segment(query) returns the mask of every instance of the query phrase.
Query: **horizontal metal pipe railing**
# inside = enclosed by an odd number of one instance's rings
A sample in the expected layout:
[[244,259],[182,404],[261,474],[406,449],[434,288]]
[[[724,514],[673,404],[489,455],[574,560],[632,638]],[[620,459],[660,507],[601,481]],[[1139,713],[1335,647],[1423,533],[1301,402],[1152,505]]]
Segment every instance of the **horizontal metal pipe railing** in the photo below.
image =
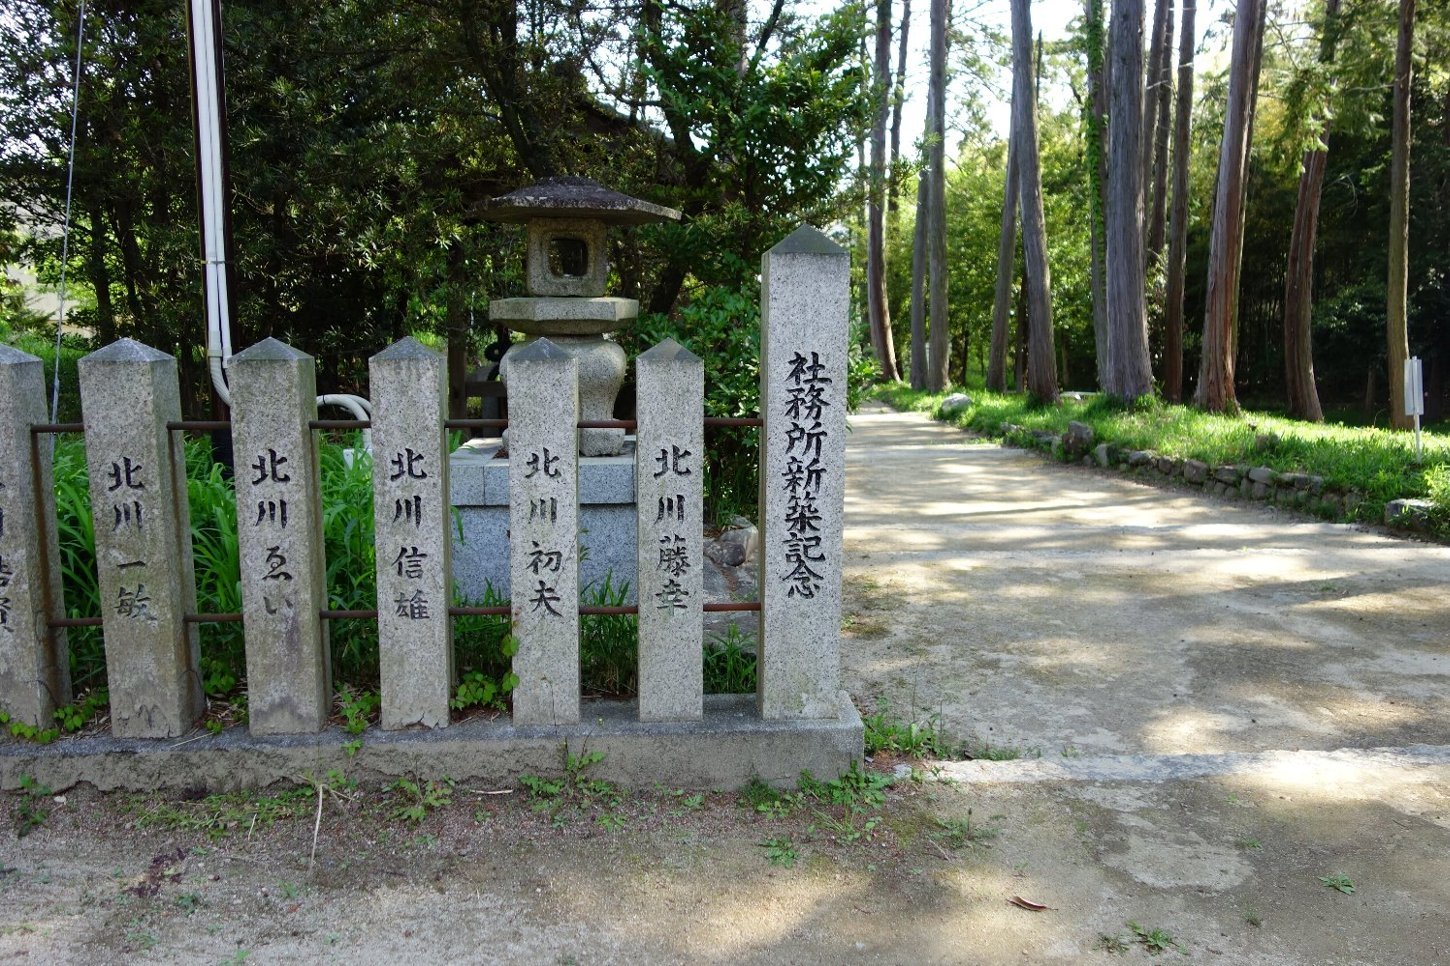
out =
[[[209,432],[228,430],[231,425],[230,420],[174,420],[167,422],[166,426],[169,431]],[[368,430],[372,424],[370,420],[344,419],[331,420],[315,419],[308,422],[312,430],[331,431]],[[510,423],[508,419],[483,419],[464,418],[443,420],[445,429],[506,429]],[[763,425],[761,417],[704,417],[703,424],[706,428],[759,427]],[[84,424],[79,422],[33,424],[30,429],[33,435],[70,433],[84,433]],[[637,420],[580,420],[576,426],[582,429],[620,429],[632,431],[637,429]]]
[[[580,605],[577,612],[583,616],[619,616],[636,615],[640,612],[637,604],[625,605]],[[509,604],[489,606],[452,606],[448,608],[449,616],[507,616],[512,612]],[[184,622],[197,624],[210,623],[234,623],[243,621],[243,614],[239,612],[221,613],[189,613],[184,615]],[[362,609],[350,610],[324,609],[318,612],[321,618],[331,620],[347,619],[376,620],[380,613],[375,609]],[[759,601],[707,603],[701,609],[707,613],[734,612],[757,612],[762,608]],[[57,618],[47,622],[53,628],[102,626],[102,617]]]

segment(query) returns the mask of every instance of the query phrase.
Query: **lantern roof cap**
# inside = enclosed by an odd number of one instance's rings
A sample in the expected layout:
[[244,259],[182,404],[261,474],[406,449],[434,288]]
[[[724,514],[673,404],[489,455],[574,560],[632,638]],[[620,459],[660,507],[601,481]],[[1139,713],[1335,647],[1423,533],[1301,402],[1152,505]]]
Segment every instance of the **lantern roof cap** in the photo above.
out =
[[595,219],[609,224],[634,225],[663,221],[678,221],[682,215],[679,211],[625,195],[584,177],[565,176],[544,179],[486,202],[481,216],[488,220],[507,223],[525,223],[538,218],[564,218]]

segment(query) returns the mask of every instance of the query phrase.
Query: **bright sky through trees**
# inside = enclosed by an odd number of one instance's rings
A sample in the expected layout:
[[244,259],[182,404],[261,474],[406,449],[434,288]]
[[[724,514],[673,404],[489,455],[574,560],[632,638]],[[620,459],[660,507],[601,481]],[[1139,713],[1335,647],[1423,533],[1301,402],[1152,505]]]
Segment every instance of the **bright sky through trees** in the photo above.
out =
[[[926,5],[922,0],[912,0],[912,23],[909,40],[912,50],[908,63],[907,100],[902,122],[903,140],[908,143],[920,137],[923,128],[926,96],[928,27]],[[1031,14],[1034,28],[1048,43],[1068,38],[1070,25],[1082,16],[1082,3],[1078,0],[1033,0]],[[1007,36],[1010,31],[1010,8],[1008,0],[954,0],[954,21],[967,16]],[[1010,108],[1010,66],[1004,66],[991,81],[997,95],[991,102],[989,118],[997,135],[1006,138]],[[1233,6],[1233,0],[1200,0],[1197,27],[1201,55],[1204,33],[1218,27],[1222,14]],[[1065,102],[1072,96],[1068,90],[1043,88],[1043,97],[1050,103]],[[830,7],[827,3],[809,2],[802,5],[802,13]],[[900,0],[893,3],[894,30],[899,28]],[[949,105],[958,99],[954,90],[947,95]],[[952,86],[957,89],[963,81],[959,76]],[[947,123],[949,132],[952,125],[950,106]],[[950,138],[948,156],[952,156]]]

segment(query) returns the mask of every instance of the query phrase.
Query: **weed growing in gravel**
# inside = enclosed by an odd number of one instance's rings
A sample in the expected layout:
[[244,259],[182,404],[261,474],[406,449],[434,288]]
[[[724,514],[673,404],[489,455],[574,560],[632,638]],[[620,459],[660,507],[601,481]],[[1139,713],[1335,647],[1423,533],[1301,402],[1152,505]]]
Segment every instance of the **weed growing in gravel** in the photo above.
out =
[[778,791],[758,778],[754,778],[741,791],[737,804],[741,807],[747,808],[772,818],[781,818],[789,814],[795,803],[791,793]]
[[962,757],[967,760],[1007,761],[1020,759],[1024,757],[1041,758],[1040,748],[1022,748],[1010,745],[993,745],[984,740],[975,739],[962,750]]
[[22,838],[43,825],[49,816],[49,811],[40,805],[40,801],[54,794],[51,789],[36,781],[31,775],[20,775],[20,796],[13,815],[17,838]]
[[555,825],[564,825],[567,811],[581,812],[598,807],[604,810],[594,817],[596,822],[609,831],[623,826],[625,820],[616,812],[624,798],[612,782],[588,777],[587,770],[604,759],[604,753],[596,751],[586,751],[574,756],[565,746],[563,754],[563,774],[555,778],[546,778],[535,775],[522,775],[519,782],[528,790],[534,812],[548,814]]
[[907,721],[893,715],[885,699],[878,697],[877,712],[862,717],[865,728],[865,751],[867,755],[874,755],[884,751],[899,753],[915,759],[952,757],[939,731],[939,716],[933,715],[922,721]]
[[817,781],[808,770],[801,773],[798,786],[800,792],[826,804],[846,807],[851,809],[880,808],[885,802],[884,790],[892,784],[890,777],[878,773],[866,771],[853,764],[852,768],[840,778],[827,782]]
[[1095,947],[1100,950],[1111,953],[1126,953],[1130,947],[1121,935],[1100,933],[1097,940]]
[[1144,946],[1151,955],[1157,955],[1171,948],[1183,951],[1172,935],[1161,929],[1148,929],[1132,921],[1127,921],[1126,926],[1133,933],[1136,942]]
[[1320,877],[1319,880],[1322,885],[1347,895],[1355,894],[1356,887],[1351,878],[1343,874],[1335,874],[1328,876]]
[[881,824],[883,818],[879,815],[864,816],[853,810],[849,810],[840,818],[836,818],[818,809],[812,813],[821,826],[838,844],[850,844],[858,841],[873,839],[876,828]]
[[399,779],[390,787],[398,796],[403,803],[389,814],[391,818],[405,820],[415,824],[421,823],[431,811],[451,804],[454,781],[446,777],[440,780],[432,780],[427,782]]
[[960,820],[936,818],[936,823],[940,831],[930,835],[931,839],[953,850],[959,850],[966,847],[984,843],[996,837],[999,833],[998,828],[972,823],[972,810],[968,808],[965,818]]
[[139,797],[131,801],[124,809],[133,813],[137,826],[203,832],[212,838],[224,838],[238,830],[249,832],[258,827],[266,827],[276,821],[295,818],[311,813],[316,793],[314,786],[304,785],[272,793],[238,792],[209,795],[194,801],[162,801],[147,803]]
[[766,858],[771,865],[789,868],[794,866],[799,858],[799,853],[791,837],[787,836],[780,836],[764,840],[759,845],[766,849]]
[[[737,804],[770,819],[782,820],[799,811],[809,808],[815,821],[808,830],[808,835],[819,827],[841,845],[873,840],[883,819],[879,811],[885,804],[885,789],[891,785],[890,777],[854,767],[840,778],[829,781],[816,780],[808,771],[802,771],[796,791],[779,791],[756,778],[741,790]],[[771,840],[764,845],[773,864],[781,864],[770,854],[771,841],[778,845],[781,840]]]

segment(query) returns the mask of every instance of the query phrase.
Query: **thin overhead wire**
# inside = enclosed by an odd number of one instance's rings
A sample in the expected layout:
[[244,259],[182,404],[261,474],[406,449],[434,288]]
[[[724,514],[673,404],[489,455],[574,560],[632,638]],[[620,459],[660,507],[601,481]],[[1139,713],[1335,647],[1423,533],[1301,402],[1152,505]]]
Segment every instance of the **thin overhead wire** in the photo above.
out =
[[79,97],[83,60],[83,44],[86,6],[85,0],[81,0],[79,6],[71,124],[63,231],[59,301],[54,353],[53,379],[50,415],[51,422],[57,421],[60,386],[62,339],[66,307],[68,258],[78,120]]

